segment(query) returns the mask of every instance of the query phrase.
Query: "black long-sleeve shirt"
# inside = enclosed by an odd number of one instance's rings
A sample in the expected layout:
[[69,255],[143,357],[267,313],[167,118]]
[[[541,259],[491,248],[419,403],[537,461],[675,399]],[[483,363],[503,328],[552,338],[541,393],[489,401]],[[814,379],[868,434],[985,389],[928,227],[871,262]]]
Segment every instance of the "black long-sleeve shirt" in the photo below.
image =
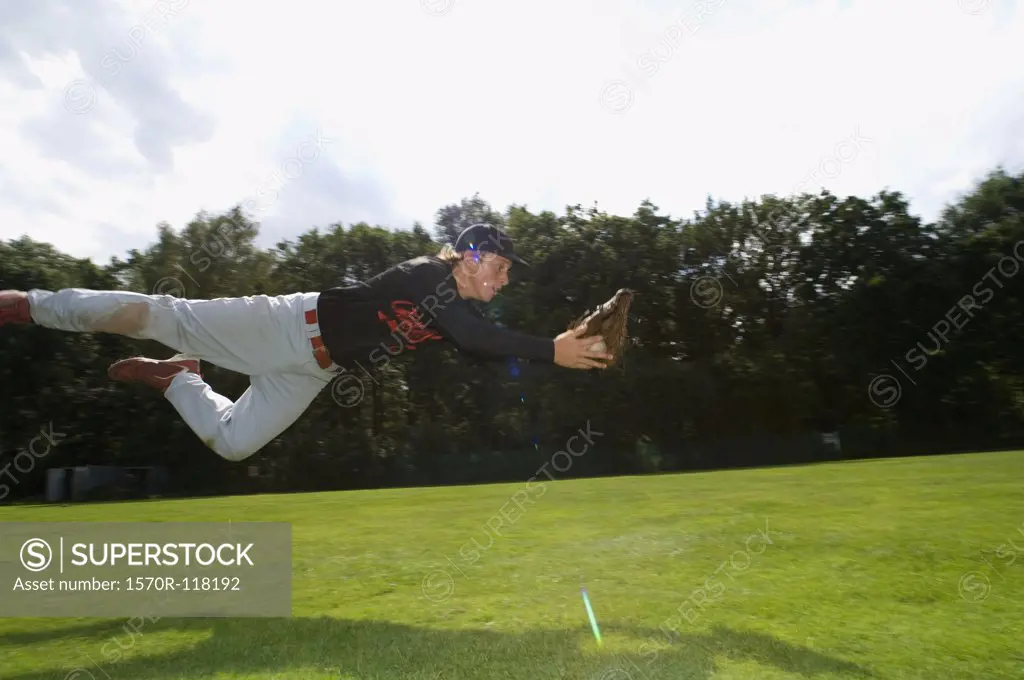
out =
[[512,357],[549,363],[554,361],[554,338],[541,337],[503,328],[488,321],[465,299],[459,295],[451,266],[433,256],[421,256],[396,265],[366,281],[348,286],[331,288],[320,292],[317,315],[324,343],[333,360],[343,367],[357,363],[376,365],[388,362],[391,357],[429,341],[449,341],[460,349],[478,357],[494,359]]

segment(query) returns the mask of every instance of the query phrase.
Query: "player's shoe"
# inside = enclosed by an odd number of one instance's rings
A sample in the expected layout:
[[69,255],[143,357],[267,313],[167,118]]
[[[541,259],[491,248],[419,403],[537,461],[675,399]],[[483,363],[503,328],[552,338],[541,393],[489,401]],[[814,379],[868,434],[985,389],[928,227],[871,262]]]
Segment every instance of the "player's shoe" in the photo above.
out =
[[12,290],[2,290],[0,293],[0,326],[7,324],[29,324],[33,322],[30,313],[30,306],[27,292]]
[[174,377],[183,372],[191,372],[201,376],[200,360],[179,354],[165,360],[160,360],[143,357],[133,357],[116,362],[109,367],[108,376],[115,381],[124,382],[139,382],[155,388],[162,393],[166,391]]

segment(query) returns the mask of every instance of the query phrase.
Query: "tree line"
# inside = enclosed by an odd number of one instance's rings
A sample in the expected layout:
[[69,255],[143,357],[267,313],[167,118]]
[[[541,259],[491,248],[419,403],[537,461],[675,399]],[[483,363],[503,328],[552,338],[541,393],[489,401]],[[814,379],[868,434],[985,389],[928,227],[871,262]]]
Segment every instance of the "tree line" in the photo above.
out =
[[[315,291],[368,278],[400,261],[438,250],[470,224],[486,222],[509,230],[532,270],[512,269],[513,284],[483,310],[498,324],[550,337],[624,286],[636,291],[630,322],[631,344],[620,367],[584,373],[507,358],[484,360],[432,342],[331,384],[298,422],[261,452],[241,463],[225,462],[202,445],[166,401],[149,388],[112,383],[106,376],[107,365],[128,355],[171,356],[164,346],[110,335],[70,333],[18,326],[0,329],[0,501],[41,495],[46,468],[82,465],[167,466],[175,494],[211,494],[520,481],[543,474],[553,478],[707,469],[882,456],[931,454],[1017,447],[1024,441],[1024,357],[1015,344],[1024,325],[1020,269],[1024,266],[1024,178],[999,168],[928,224],[915,215],[900,192],[886,190],[868,198],[820,193],[732,202],[711,200],[692,216],[673,218],[646,200],[628,217],[578,205],[537,213],[517,204],[499,212],[477,194],[439,209],[432,228],[391,229],[363,223],[316,228],[266,249],[255,246],[260,225],[238,207],[221,214],[200,213],[179,231],[161,222],[154,244],[101,264],[68,256],[53,245],[24,237],[0,243],[0,289],[116,289],[197,298]],[[247,378],[207,364],[203,372],[214,389],[235,398],[247,387]]]

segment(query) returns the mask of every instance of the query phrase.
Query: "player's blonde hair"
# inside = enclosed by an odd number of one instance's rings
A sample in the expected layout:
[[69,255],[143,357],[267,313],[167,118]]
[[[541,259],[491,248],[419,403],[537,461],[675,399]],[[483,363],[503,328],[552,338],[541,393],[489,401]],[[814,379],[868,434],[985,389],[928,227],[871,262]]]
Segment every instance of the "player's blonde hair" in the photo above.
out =
[[463,255],[457,252],[451,244],[444,244],[437,256],[442,261],[452,265],[455,265],[463,259]]
[[[447,264],[453,267],[457,267],[466,260],[466,253],[457,252],[453,246],[449,244],[444,244],[436,257]],[[488,260],[498,256],[490,252],[481,252],[476,260]]]

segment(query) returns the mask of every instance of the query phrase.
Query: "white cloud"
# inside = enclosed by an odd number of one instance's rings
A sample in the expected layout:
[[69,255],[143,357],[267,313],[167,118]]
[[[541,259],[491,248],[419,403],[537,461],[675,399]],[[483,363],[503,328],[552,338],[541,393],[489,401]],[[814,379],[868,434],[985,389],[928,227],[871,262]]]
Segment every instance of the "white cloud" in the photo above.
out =
[[[693,0],[682,2],[615,0],[499,3],[459,0],[388,3],[290,1],[286,3],[80,0],[40,0],[0,11],[0,139],[0,239],[28,233],[70,253],[104,260],[154,240],[156,223],[165,219],[179,228],[200,209],[218,210],[247,199],[256,200],[269,243],[316,225],[364,220],[408,229],[415,219],[430,224],[437,208],[478,191],[500,210],[512,202],[559,211],[567,204],[597,202],[605,210],[630,214],[645,197],[678,216],[702,208],[706,195],[735,199],[822,185],[842,194],[868,195],[887,187],[908,193],[913,211],[929,219],[998,162],[1017,170],[1024,160],[1024,78],[1020,74],[1024,8],[997,0],[899,1]],[[313,160],[289,164],[301,143],[318,135],[330,140]],[[91,101],[88,88],[64,89],[78,77],[94,86],[93,108],[76,115],[66,109]],[[841,142],[857,132],[866,139],[855,154]],[[606,106],[631,101],[626,111],[610,113]],[[603,90],[618,78],[627,89]],[[281,184],[274,171],[294,177]]]

